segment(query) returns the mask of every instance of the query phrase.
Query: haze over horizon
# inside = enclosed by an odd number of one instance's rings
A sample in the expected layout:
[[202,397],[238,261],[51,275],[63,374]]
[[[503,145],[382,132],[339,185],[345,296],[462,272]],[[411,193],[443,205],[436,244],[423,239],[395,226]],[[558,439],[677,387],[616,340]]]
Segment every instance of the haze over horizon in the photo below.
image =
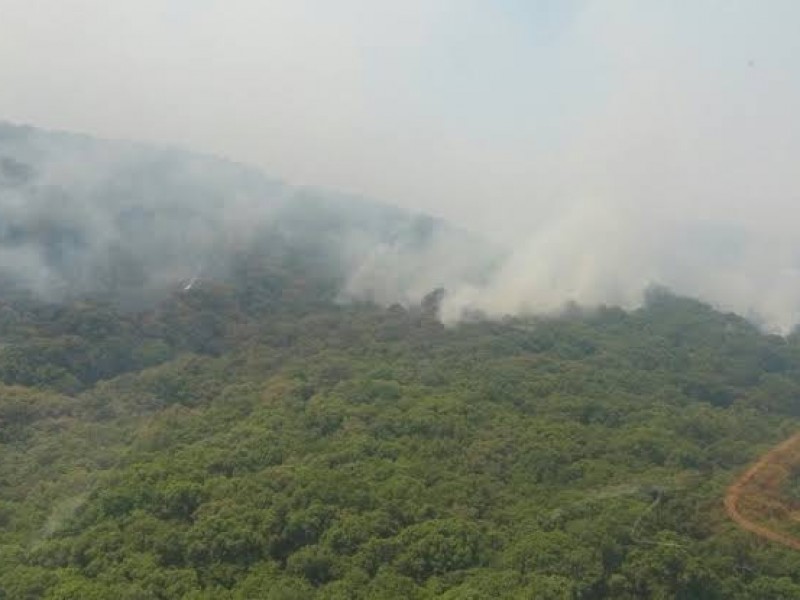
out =
[[647,285],[658,283],[764,321],[767,326],[784,332],[800,320],[800,244],[793,233],[800,191],[793,160],[800,154],[800,41],[795,31],[800,5],[789,0],[673,3],[650,1],[439,1],[371,2],[173,0],[130,3],[0,0],[0,81],[0,119],[102,136],[174,144],[259,166],[270,175],[292,182],[345,190],[439,216],[514,247],[514,253],[490,287],[453,290],[453,311],[474,305],[496,315],[532,307],[551,311],[567,301],[635,305]]

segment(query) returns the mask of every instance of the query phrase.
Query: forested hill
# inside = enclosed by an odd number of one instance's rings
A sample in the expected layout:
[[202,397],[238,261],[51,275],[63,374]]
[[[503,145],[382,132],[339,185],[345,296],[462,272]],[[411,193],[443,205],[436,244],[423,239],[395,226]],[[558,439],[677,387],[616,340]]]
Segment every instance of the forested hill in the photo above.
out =
[[297,302],[304,289],[297,281],[272,282],[278,301],[254,305],[250,292],[204,282],[141,313],[121,312],[111,306],[87,302],[56,306],[29,301],[3,305],[0,406],[0,598],[143,598],[799,598],[800,555],[738,531],[724,517],[720,500],[725,486],[750,459],[797,426],[800,409],[799,340],[763,335],[739,317],[720,314],[697,302],[660,294],[635,313],[610,308],[556,319],[477,321],[446,329],[435,318],[435,298],[417,308]]
[[53,301],[89,296],[135,307],[163,298],[170,289],[202,277],[238,286],[258,261],[273,270],[300,274],[326,288],[328,296],[386,301],[418,301],[432,289],[455,282],[478,282],[487,275],[501,253],[475,236],[433,218],[336,192],[288,185],[271,179],[253,168],[172,148],[105,140],[0,122],[0,282],[5,293],[10,289],[29,291]]
[[[88,209],[159,197],[160,185],[133,194],[134,187],[152,176],[133,177],[113,195],[114,179],[66,184],[56,167],[67,162],[34,157],[40,134],[51,153],[50,135],[15,128],[0,130],[4,148],[0,251],[6,275],[0,309],[0,600],[332,599],[635,598],[772,599],[800,597],[800,553],[764,542],[728,522],[721,503],[725,488],[752,459],[800,426],[800,338],[766,335],[744,319],[662,291],[652,291],[641,310],[571,308],[558,318],[471,319],[447,328],[438,320],[439,290],[405,306],[381,304],[342,293],[353,280],[327,262],[354,230],[373,243],[375,227],[324,199],[307,203],[294,222],[283,213],[268,237],[261,228],[234,240],[212,237],[214,248],[228,248],[222,261],[192,266],[179,251],[216,231],[244,231],[206,226],[207,211],[185,238],[127,233],[119,212]],[[375,208],[386,220],[381,245],[394,261],[413,245],[414,231],[424,249],[431,221]],[[53,209],[59,196],[82,215],[71,230]],[[783,491],[788,509],[800,503],[800,478],[792,472]],[[162,204],[154,202],[129,218],[157,224]],[[123,302],[136,283],[159,292],[139,302]],[[147,251],[150,238],[162,242],[162,261]],[[91,273],[118,274],[95,287]],[[318,227],[323,214],[341,226]],[[7,144],[34,149],[12,155]],[[20,265],[39,269],[26,280]]]

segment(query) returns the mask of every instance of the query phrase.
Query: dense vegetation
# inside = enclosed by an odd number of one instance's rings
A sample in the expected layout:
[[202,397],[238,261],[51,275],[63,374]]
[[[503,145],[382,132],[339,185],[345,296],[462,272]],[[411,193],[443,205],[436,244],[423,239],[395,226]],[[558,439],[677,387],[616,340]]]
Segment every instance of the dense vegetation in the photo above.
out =
[[[739,530],[724,517],[722,492],[746,464],[800,425],[800,337],[765,335],[746,320],[657,290],[640,310],[568,308],[560,317],[488,320],[476,315],[452,328],[441,325],[438,313],[445,270],[480,279],[495,261],[494,251],[432,219],[281,186],[234,164],[0,124],[0,482],[0,600],[325,599],[800,598],[800,555]],[[404,306],[379,302],[405,289],[425,290]],[[784,485],[787,498],[798,497],[796,473]]]
[[[202,282],[147,310],[132,312],[89,301],[52,305],[21,297],[6,300],[0,309],[0,377],[0,597],[12,599],[279,598],[800,598],[800,556],[736,530],[725,518],[719,501],[725,486],[745,463],[795,427],[800,413],[800,344],[797,339],[763,335],[742,319],[666,293],[654,293],[644,308],[630,313],[611,308],[548,319],[478,320],[447,329],[436,320],[436,293],[417,308],[340,305],[266,271],[237,288]],[[261,304],[253,302],[254,291],[271,285],[274,293]]]

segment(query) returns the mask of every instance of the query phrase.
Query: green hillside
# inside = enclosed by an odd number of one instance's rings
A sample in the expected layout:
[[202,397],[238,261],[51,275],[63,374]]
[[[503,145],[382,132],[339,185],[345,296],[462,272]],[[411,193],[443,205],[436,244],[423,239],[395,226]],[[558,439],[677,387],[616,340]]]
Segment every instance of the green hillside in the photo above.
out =
[[[724,516],[723,491],[747,463],[800,426],[800,337],[766,335],[748,321],[662,290],[653,290],[640,310],[567,308],[559,317],[469,318],[446,328],[437,317],[451,275],[479,282],[497,261],[497,250],[434,219],[342,196],[277,184],[241,166],[190,155],[0,124],[0,600],[115,600],[576,599],[800,599],[800,555],[739,530]],[[797,502],[797,474],[792,474],[786,498]]]
[[552,319],[476,321],[445,329],[435,318],[437,296],[416,308],[339,305],[305,296],[299,281],[282,281],[270,306],[251,306],[252,291],[204,283],[137,314],[90,302],[56,306],[29,300],[3,304],[0,411],[0,598],[75,598],[790,598],[800,596],[800,556],[737,531],[724,517],[720,499],[725,486],[745,463],[797,426],[800,409],[800,345],[797,339],[763,335],[742,319],[666,293],[654,293],[643,309],[630,313],[611,308]]

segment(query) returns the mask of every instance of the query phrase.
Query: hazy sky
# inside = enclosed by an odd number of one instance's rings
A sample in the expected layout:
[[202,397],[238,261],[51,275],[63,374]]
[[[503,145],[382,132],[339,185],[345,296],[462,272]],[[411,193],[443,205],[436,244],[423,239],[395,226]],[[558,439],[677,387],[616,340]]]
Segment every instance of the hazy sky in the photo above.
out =
[[175,143],[261,165],[273,175],[295,182],[337,187],[448,216],[490,233],[523,232],[557,203],[590,201],[602,195],[709,206],[712,215],[722,203],[738,214],[747,202],[797,200],[792,166],[800,144],[800,121],[794,115],[800,99],[800,3],[793,0],[716,1],[580,0],[136,0],[0,0],[0,116],[15,121],[111,136]]
[[523,269],[532,254],[552,265],[573,264],[577,279],[569,289],[578,290],[621,269],[635,279],[681,281],[693,292],[708,284],[708,271],[684,274],[685,264],[718,266],[719,253],[740,252],[737,270],[720,274],[727,287],[718,296],[775,289],[792,314],[800,314],[800,246],[793,238],[800,196],[797,160],[800,155],[800,2],[793,0],[291,0],[0,0],[0,119],[108,136],[173,143],[262,166],[269,174],[292,182],[343,189],[444,216],[498,239],[520,239]]

